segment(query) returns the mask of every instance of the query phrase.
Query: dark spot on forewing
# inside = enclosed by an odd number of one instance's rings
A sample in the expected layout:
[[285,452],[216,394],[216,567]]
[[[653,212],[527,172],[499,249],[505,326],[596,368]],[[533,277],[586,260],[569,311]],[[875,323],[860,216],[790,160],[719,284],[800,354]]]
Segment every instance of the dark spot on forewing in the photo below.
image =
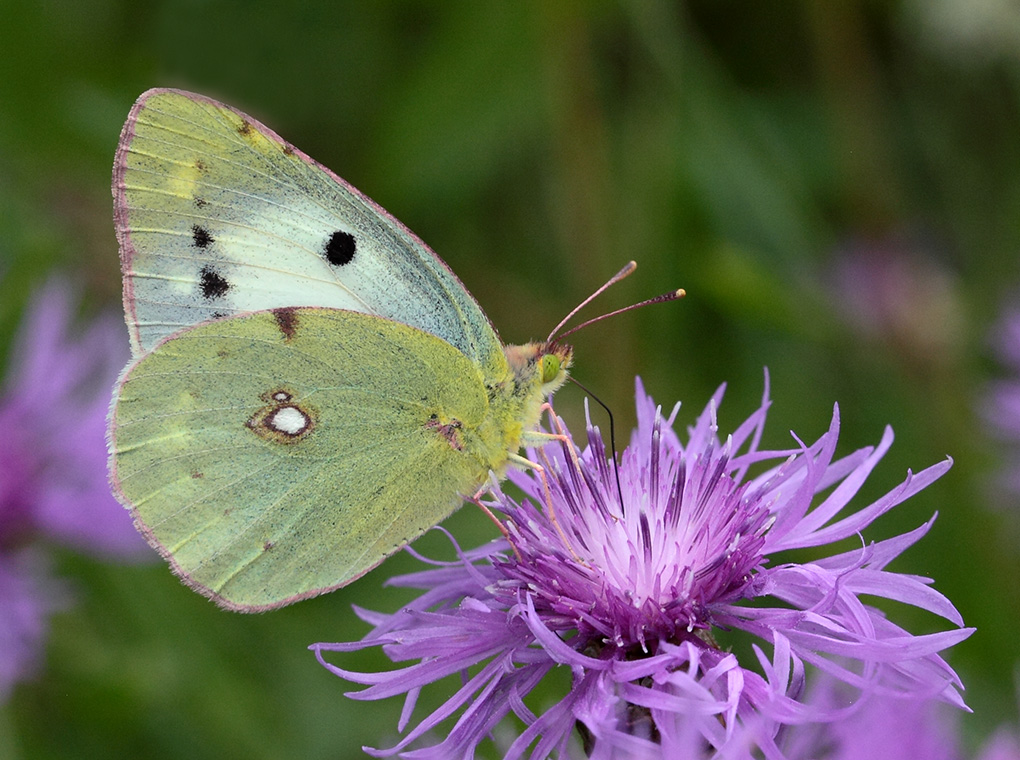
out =
[[356,239],[352,234],[340,230],[333,232],[323,249],[323,254],[329,264],[333,266],[345,266],[353,260],[356,252]]
[[203,297],[207,300],[211,300],[223,297],[231,287],[229,282],[211,266],[204,266],[200,273],[200,289]]
[[247,137],[252,133],[252,125],[246,120],[242,120],[241,124],[239,125],[237,130],[240,135]]
[[272,310],[280,331],[284,334],[284,339],[288,342],[294,338],[299,322],[299,318],[295,307],[287,307]]
[[203,198],[199,197],[195,197],[194,200],[195,206],[200,209],[201,209],[208,205],[208,202]]
[[283,148],[283,154],[289,157],[294,155],[294,147],[289,143],[284,143]]
[[204,249],[209,247],[214,242],[214,238],[208,230],[198,225],[193,225],[192,227],[193,245],[199,248]]

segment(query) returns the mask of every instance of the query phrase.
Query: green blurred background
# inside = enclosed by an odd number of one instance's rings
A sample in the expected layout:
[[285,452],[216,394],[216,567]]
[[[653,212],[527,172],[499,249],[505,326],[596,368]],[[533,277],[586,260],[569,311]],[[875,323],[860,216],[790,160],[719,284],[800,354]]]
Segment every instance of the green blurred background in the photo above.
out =
[[[110,167],[119,132],[134,98],[153,85],[191,88],[247,111],[376,199],[428,242],[456,271],[509,343],[542,337],[568,310],[631,258],[640,263],[636,274],[601,299],[594,314],[682,285],[686,300],[627,314],[576,335],[576,375],[614,408],[620,431],[630,429],[634,374],[665,407],[683,399],[688,423],[721,381],[730,383],[720,428],[728,431],[757,406],[767,365],[775,398],[766,443],[787,446],[791,429],[811,441],[826,429],[834,401],[842,408],[841,452],[876,443],[887,422],[898,441],[866,486],[861,505],[949,453],[957,462],[946,477],[867,531],[875,539],[913,528],[938,510],[935,528],[893,568],[932,577],[979,632],[949,655],[968,686],[965,728],[973,741],[1016,714],[1014,675],[1020,658],[1019,505],[998,498],[987,484],[1001,458],[974,408],[985,382],[1004,371],[991,356],[988,334],[1001,307],[1020,287],[1020,10],[1008,0],[935,0],[741,3],[726,0],[582,2],[230,2],[219,0],[8,0],[0,5],[0,348],[5,353],[31,289],[59,269],[83,284],[87,313],[119,306],[119,269],[111,216]],[[259,617],[228,614],[181,586],[164,565],[111,566],[64,551],[57,567],[76,584],[76,605],[54,617],[44,670],[0,709],[0,755],[27,757],[347,758],[392,741],[400,702],[358,703],[342,695],[349,686],[317,665],[307,644],[358,638],[366,631],[349,606],[396,610],[404,595],[379,588],[388,575],[417,567],[403,554],[345,590]],[[476,510],[465,509],[446,523],[466,546],[489,539],[494,531]],[[581,431],[582,395],[570,386],[557,395],[558,410]],[[915,632],[937,630],[940,621],[897,607],[893,618]],[[337,660],[350,668],[385,668],[377,652]],[[445,542],[428,535],[419,548],[441,554]]]

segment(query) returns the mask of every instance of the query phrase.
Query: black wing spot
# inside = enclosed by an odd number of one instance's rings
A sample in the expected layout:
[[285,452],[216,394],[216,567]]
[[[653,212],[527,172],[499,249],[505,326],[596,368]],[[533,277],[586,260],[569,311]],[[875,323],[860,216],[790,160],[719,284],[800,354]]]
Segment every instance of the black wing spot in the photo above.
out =
[[205,207],[209,203],[203,198],[195,196],[194,203],[197,208],[201,209]]
[[325,245],[323,253],[328,263],[334,266],[345,266],[353,260],[356,252],[356,238],[351,234],[337,229],[330,237]]
[[246,119],[242,121],[237,130],[240,135],[247,137],[252,133],[252,125]]
[[211,300],[222,297],[227,293],[231,286],[228,281],[211,267],[206,266],[202,268],[200,275],[200,287],[203,297],[208,300]]
[[193,245],[199,248],[204,249],[209,247],[214,242],[214,238],[208,230],[198,225],[192,225]]

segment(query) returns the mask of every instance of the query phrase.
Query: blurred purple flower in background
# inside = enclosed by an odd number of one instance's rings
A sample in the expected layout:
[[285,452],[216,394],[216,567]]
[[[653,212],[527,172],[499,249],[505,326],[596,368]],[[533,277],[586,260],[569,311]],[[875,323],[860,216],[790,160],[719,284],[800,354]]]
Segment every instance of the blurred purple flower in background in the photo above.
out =
[[[826,724],[807,724],[787,729],[782,746],[787,760],[863,760],[873,758],[887,760],[961,760],[957,738],[958,721],[954,711],[936,700],[872,695],[856,704],[856,708],[837,721]],[[814,683],[808,699],[811,703],[832,708],[853,704],[854,700],[832,679],[823,677]]]
[[981,401],[983,415],[990,424],[992,431],[1003,443],[1004,467],[998,479],[1001,486],[1013,497],[1020,496],[1020,307],[1008,307],[993,332],[993,350],[1010,373],[1008,377],[993,382],[986,388]]
[[[576,752],[575,726],[589,758],[686,757],[707,746],[705,757],[749,757],[754,744],[768,757],[783,757],[778,743],[785,726],[835,721],[853,712],[854,706],[805,702],[810,673],[822,672],[848,690],[853,703],[863,696],[935,699],[962,707],[959,679],[938,653],[971,635],[967,627],[915,637],[859,598],[863,595],[914,605],[963,626],[958,612],[925,578],[888,572],[884,567],[927,532],[931,521],[906,534],[869,545],[859,533],[878,517],[929,485],[951,466],[948,460],[923,470],[871,504],[846,514],[844,510],[893,441],[888,428],[877,446],[834,459],[839,424],[838,409],[827,432],[814,443],[776,451],[758,449],[769,405],[767,390],[760,407],[731,436],[719,440],[715,412],[723,396],[720,388],[683,441],[672,428],[679,406],[665,419],[638,383],[638,426],[619,462],[619,487],[598,429],[588,425],[588,447],[578,455],[572,447],[551,444],[530,456],[547,468],[550,498],[538,474],[514,472],[509,476],[529,498],[519,502],[495,489],[493,507],[506,515],[507,538],[460,554],[459,561],[389,581],[425,592],[395,615],[358,610],[376,628],[360,642],[313,645],[317,656],[334,674],[369,687],[350,696],[362,700],[407,695],[399,729],[404,732],[422,686],[459,673],[463,685],[441,708],[419,721],[392,750],[372,752],[420,758],[466,757],[511,712],[526,726],[504,753],[509,758]],[[392,661],[411,665],[385,673],[359,673],[325,662],[323,652],[356,650],[379,645]],[[570,667],[573,687],[559,702],[537,714],[523,701],[548,672],[561,664]],[[444,741],[412,752],[405,749],[459,714]],[[827,556],[817,548],[850,539],[850,550]],[[799,562],[779,554],[804,549],[820,559]]]
[[30,674],[42,652],[49,613],[63,605],[64,587],[50,574],[44,544],[54,542],[106,557],[149,557],[147,546],[134,529],[129,514],[112,495],[107,481],[105,428],[111,389],[128,358],[126,335],[120,320],[110,315],[99,318],[79,334],[72,334],[73,302],[67,282],[53,281],[35,294],[11,350],[0,405],[0,461],[4,462],[0,472],[0,700],[5,699],[14,683]]
[[[935,700],[900,698],[889,696],[875,696],[860,702],[854,710],[834,723],[797,726],[787,731],[783,748],[787,760],[865,760],[871,758],[886,760],[963,760],[969,756],[961,745],[959,712]],[[1002,727],[983,743],[981,749],[972,756],[978,760],[1020,760],[1020,749],[1015,724]],[[834,706],[851,703],[844,690],[834,679],[823,678],[814,684],[809,700],[814,703]]]
[[966,336],[966,318],[957,280],[949,268],[940,263],[937,255],[938,243],[920,236],[901,235],[848,241],[837,250],[829,276],[831,298],[827,303],[833,305],[854,330],[870,340],[884,343],[904,360],[921,367],[942,366],[957,359]]

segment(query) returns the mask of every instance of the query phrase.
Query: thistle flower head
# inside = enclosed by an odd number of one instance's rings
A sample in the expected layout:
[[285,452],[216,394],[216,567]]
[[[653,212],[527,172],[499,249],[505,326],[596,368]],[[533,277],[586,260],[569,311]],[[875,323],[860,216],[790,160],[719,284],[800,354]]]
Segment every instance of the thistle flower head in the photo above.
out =
[[[779,451],[759,449],[768,399],[731,435],[720,440],[715,423],[721,388],[682,441],[673,428],[677,410],[665,418],[638,383],[638,426],[617,468],[608,457],[599,430],[588,423],[588,446],[578,453],[570,437],[531,454],[542,468],[509,477],[526,495],[520,501],[495,487],[490,505],[505,515],[507,538],[461,555],[459,561],[391,581],[426,592],[394,616],[360,612],[376,629],[359,643],[315,645],[318,654],[381,645],[393,662],[417,662],[387,674],[361,674],[327,664],[337,674],[370,687],[351,696],[369,700],[405,692],[404,730],[420,688],[437,678],[475,668],[455,696],[409,731],[390,752],[413,757],[467,757],[496,724],[513,712],[526,727],[505,752],[507,757],[545,757],[553,750],[592,757],[669,757],[704,746],[721,757],[745,757],[750,734],[767,755],[781,757],[775,738],[783,725],[835,720],[847,711],[841,706],[805,704],[803,697],[808,664],[857,692],[935,697],[960,706],[957,677],[937,653],[969,635],[969,628],[913,637],[859,598],[865,594],[911,604],[962,625],[958,612],[926,579],[887,572],[885,565],[929,530],[930,522],[905,535],[868,544],[859,535],[874,519],[930,484],[950,467],[948,461],[930,467],[871,504],[846,514],[846,508],[893,440],[888,429],[878,446],[835,459],[838,413],[820,440]],[[572,690],[553,707],[537,715],[524,700],[541,678],[558,665],[571,668]],[[806,563],[785,559],[787,549],[817,549],[852,536],[858,547]],[[431,747],[405,752],[410,744],[462,710],[445,740]],[[739,657],[716,642],[719,635],[750,644]]]
[[545,511],[541,480],[516,473],[510,477],[533,499],[517,504],[497,489],[495,506],[510,516],[507,526],[513,554],[497,564],[507,578],[502,588],[530,589],[535,607],[547,627],[559,632],[576,630],[579,638],[599,647],[637,648],[644,652],[661,641],[700,643],[713,626],[712,611],[719,604],[735,602],[753,593],[748,589],[762,565],[766,534],[773,521],[767,502],[745,484],[729,477],[730,446],[709,442],[688,457],[671,429],[675,412],[666,421],[653,410],[642,423],[631,446],[623,454],[617,476],[597,429],[589,429],[589,448],[576,460],[554,456],[550,476],[552,512]]

